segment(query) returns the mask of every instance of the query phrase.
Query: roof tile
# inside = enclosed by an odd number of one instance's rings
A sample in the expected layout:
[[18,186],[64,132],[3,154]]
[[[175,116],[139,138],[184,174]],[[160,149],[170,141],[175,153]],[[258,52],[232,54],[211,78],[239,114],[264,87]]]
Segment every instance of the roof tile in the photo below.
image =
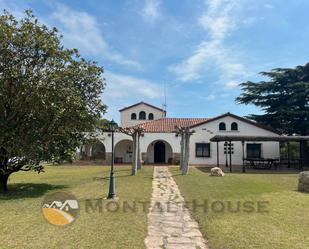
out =
[[147,122],[138,125],[136,125],[140,127],[142,126],[144,128],[145,132],[150,132],[148,133],[155,132],[174,132],[175,130],[175,126],[184,127],[188,127],[209,120],[208,118],[162,118],[160,119]]

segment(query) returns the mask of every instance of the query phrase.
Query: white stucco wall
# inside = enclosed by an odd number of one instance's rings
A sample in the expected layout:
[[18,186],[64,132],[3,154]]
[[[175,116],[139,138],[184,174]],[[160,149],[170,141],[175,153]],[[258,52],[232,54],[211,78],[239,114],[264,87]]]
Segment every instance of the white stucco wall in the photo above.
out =
[[140,143],[141,149],[142,152],[147,152],[148,146],[157,141],[164,141],[166,142],[172,147],[173,153],[180,153],[180,138],[178,137],[176,137],[175,133],[145,133],[143,138],[142,136],[141,139]]
[[165,143],[166,147],[165,146],[166,150],[165,160],[167,164],[168,160],[168,159],[173,157],[173,153],[180,153],[180,138],[176,137],[175,133],[145,133],[143,138],[142,136],[140,143],[142,153],[147,153],[147,163],[153,163],[154,161],[154,146],[155,142],[159,141],[163,141]]
[[[154,152],[155,143],[158,141],[151,143],[150,143],[147,149],[147,162],[145,163],[154,163]],[[173,157],[173,151],[171,145],[165,141],[162,142],[165,144],[165,151],[166,149],[165,158],[165,163],[168,163],[169,159],[172,159]]]
[[[137,124],[146,122],[152,120],[148,120],[148,117],[149,113],[153,113],[154,117],[153,121],[154,120],[159,119],[165,116],[164,112],[157,109],[144,104],[141,104],[120,112],[121,116],[120,119],[121,119],[120,123],[121,127],[125,127],[137,125]],[[139,120],[139,115],[140,111],[144,111],[146,114],[146,120]],[[131,120],[131,114],[134,113],[135,113],[137,117],[137,119],[135,120]]]
[[[167,164],[168,159],[173,157],[173,153],[180,153],[180,138],[173,133],[145,133],[140,139],[140,147],[141,153],[147,153],[147,163],[154,163],[154,150],[153,150],[155,142],[159,141],[163,141],[166,145],[166,154],[165,158]],[[123,162],[127,163],[130,162],[128,153],[126,152],[128,148],[128,141],[132,141],[131,137],[125,134],[121,133],[114,133],[115,157],[123,157]],[[106,132],[102,135],[98,136],[98,138],[105,146],[107,154],[111,152],[111,143],[112,143],[110,133]]]
[[[126,139],[128,140],[122,140],[115,144],[115,161],[118,162],[127,163],[131,163],[132,161],[133,144],[132,140]],[[120,159],[122,160],[119,160]]]
[[[195,132],[191,137],[190,142],[190,152],[189,163],[195,165],[215,165],[217,162],[217,148],[215,142],[210,142],[210,139],[216,135],[222,135],[226,134],[233,135],[267,136],[273,136],[277,134],[239,120],[229,116],[227,116],[218,120],[204,124],[194,128]],[[180,137],[173,133],[145,133],[140,140],[140,145],[141,153],[148,153],[148,163],[152,163],[154,154],[153,149],[153,144],[157,141],[163,141],[169,144],[171,148],[171,151],[167,145],[166,148],[166,162],[170,156],[171,157],[173,153],[180,153]],[[279,158],[280,156],[279,142],[255,142],[262,144],[262,158]],[[204,158],[196,157],[195,152],[195,143],[211,143],[211,153],[209,158]],[[232,164],[242,164],[242,149],[241,142],[233,142],[234,146],[234,153],[232,156]],[[107,153],[111,152],[111,138],[110,133],[105,133],[99,137],[101,141],[105,146]],[[225,165],[224,142],[219,142],[219,154],[220,164]],[[119,141],[128,140],[132,141],[131,137],[122,133],[115,133],[115,146]],[[127,158],[124,152],[127,148],[125,145],[118,152],[116,147],[116,158],[121,156]],[[226,122],[227,131],[219,131],[219,122]],[[238,131],[231,131],[230,127],[232,122],[236,122],[238,125]],[[127,162],[127,159],[123,160]]]
[[[189,164],[206,164],[213,165],[217,163],[217,146],[216,142],[210,142],[210,138],[216,135],[239,135],[262,136],[274,136],[278,134],[262,129],[258,127],[239,120],[229,116],[204,124],[194,128],[195,132],[191,137],[190,142],[190,153]],[[280,148],[278,142],[256,142],[257,144],[261,144],[262,156],[264,158],[280,158]],[[211,143],[210,148],[211,153],[209,158],[202,157],[196,157],[195,152],[195,143]],[[234,146],[234,153],[232,156],[232,164],[242,164],[242,147],[241,142],[233,142]],[[224,142],[219,142],[219,164],[225,164]],[[238,131],[231,131],[231,123],[235,121],[238,125]],[[223,122],[226,123],[226,131],[219,131],[219,123]],[[245,154],[246,152],[246,142],[245,144]]]

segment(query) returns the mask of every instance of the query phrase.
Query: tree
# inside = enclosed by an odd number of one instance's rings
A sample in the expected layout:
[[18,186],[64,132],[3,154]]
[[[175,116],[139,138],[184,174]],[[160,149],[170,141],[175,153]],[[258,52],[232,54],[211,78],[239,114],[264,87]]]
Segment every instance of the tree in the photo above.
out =
[[132,175],[136,175],[138,170],[142,169],[141,168],[141,161],[140,142],[140,136],[143,135],[144,131],[144,130],[143,126],[137,126],[133,127],[119,128],[120,132],[121,132],[128,135],[132,137],[133,141],[133,151],[132,156],[133,154],[132,161]]
[[[309,62],[308,64],[294,68],[278,68],[268,72],[262,72],[261,75],[268,77],[269,81],[261,81],[256,83],[249,81],[241,84],[243,93],[236,99],[237,102],[243,104],[253,104],[261,108],[264,112],[264,114],[258,115],[250,115],[249,118],[265,125],[268,125],[280,131],[285,134],[291,135],[295,133],[299,135],[309,135]],[[306,143],[302,143],[301,146],[303,155],[307,154]]]
[[43,171],[42,161],[48,161],[61,160],[71,155],[80,144],[83,137],[83,132],[91,130],[95,127],[96,121],[105,111],[106,107],[102,102],[100,96],[104,89],[103,68],[99,67],[95,62],[87,61],[81,57],[76,49],[65,49],[61,44],[61,37],[55,27],[51,29],[40,23],[31,11],[26,11],[25,17],[18,21],[10,14],[5,11],[0,17],[0,143],[0,185],[3,190],[7,190],[7,182],[10,175],[15,172],[33,170],[39,172]]
[[[99,118],[101,119],[98,119],[96,124],[97,128],[101,129],[101,130],[105,131],[109,129],[109,126],[111,121],[107,119],[103,118]],[[117,123],[115,126],[115,128],[118,128],[119,127]]]
[[176,134],[181,136],[181,140],[180,143],[181,147],[180,164],[180,170],[182,170],[182,174],[185,175],[188,173],[189,167],[189,162],[190,144],[190,137],[196,132],[193,130],[191,131],[189,127],[177,127],[176,125],[175,130],[176,128]]
[[262,124],[268,125],[286,134],[291,134],[296,133],[300,135],[305,135],[309,134],[309,62],[308,64],[294,68],[281,69],[281,68],[274,69],[270,72],[261,72],[262,75],[271,79],[269,81],[251,82],[242,83],[241,85],[243,93],[235,100],[239,103],[246,104],[253,104],[261,108],[266,113],[259,115],[251,115],[248,117]]

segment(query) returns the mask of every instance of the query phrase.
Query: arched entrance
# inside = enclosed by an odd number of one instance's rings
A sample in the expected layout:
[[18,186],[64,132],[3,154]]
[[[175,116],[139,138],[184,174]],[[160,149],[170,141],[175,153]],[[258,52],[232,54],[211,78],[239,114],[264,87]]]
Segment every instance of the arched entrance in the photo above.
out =
[[161,141],[157,141],[154,146],[154,163],[164,163],[166,162],[165,155],[166,157],[166,152],[165,143]]
[[156,140],[149,144],[147,150],[147,154],[144,160],[145,160],[146,163],[163,163],[161,164],[168,163],[172,163],[173,159],[173,151],[171,145],[167,142],[163,140]]
[[92,158],[94,159],[98,159],[105,160],[106,158],[106,150],[104,144],[100,142],[99,142],[95,144],[94,144],[92,148]]
[[115,163],[127,163],[127,164],[132,162],[132,156],[133,146],[133,142],[130,140],[120,140],[115,146]]

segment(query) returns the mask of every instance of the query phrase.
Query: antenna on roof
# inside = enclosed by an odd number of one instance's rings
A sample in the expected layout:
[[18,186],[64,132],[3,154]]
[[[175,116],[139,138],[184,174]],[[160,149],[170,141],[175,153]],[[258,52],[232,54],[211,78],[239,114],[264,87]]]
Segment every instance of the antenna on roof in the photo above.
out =
[[166,113],[162,115],[166,115],[164,117],[166,116],[167,108],[167,104],[166,89],[166,83],[167,82],[163,81],[164,89],[164,100],[163,109],[165,112]]

